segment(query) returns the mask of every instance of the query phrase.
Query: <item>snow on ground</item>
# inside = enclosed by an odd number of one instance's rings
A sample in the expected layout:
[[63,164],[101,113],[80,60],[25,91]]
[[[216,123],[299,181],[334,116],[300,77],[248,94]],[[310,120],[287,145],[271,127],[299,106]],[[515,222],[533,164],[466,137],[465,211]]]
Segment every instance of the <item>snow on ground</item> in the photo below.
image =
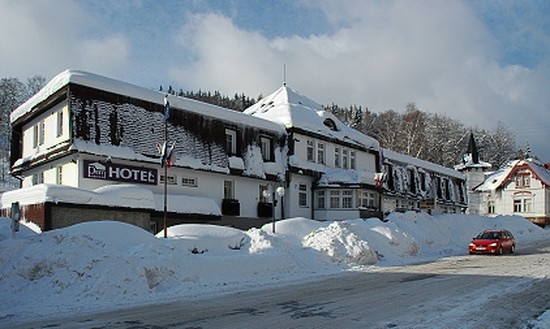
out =
[[[294,218],[277,222],[274,234],[271,224],[245,231],[213,225],[187,224],[168,228],[167,240],[162,231],[156,236],[129,224],[113,221],[88,222],[38,234],[35,226],[24,223],[14,239],[10,227],[10,218],[0,218],[0,283],[0,325],[48,316],[96,311],[218,294],[245,289],[257,289],[267,285],[281,284],[349,270],[363,270],[422,262],[450,256],[467,254],[467,245],[472,237],[486,228],[507,228],[516,236],[518,250],[525,244],[549,238],[550,230],[541,229],[520,217],[508,216],[490,218],[459,215],[430,216],[426,213],[391,213],[386,223],[376,219],[320,222],[302,218]],[[529,325],[534,328],[548,328],[550,324],[550,310]]]

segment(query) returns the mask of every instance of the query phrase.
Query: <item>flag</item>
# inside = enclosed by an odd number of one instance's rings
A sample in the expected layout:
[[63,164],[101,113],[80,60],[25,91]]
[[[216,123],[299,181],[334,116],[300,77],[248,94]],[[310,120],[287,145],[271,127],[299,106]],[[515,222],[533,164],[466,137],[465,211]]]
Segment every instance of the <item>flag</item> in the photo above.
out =
[[158,142],[156,145],[158,150],[160,154],[161,160],[161,167],[163,167],[166,160],[167,146],[167,142],[165,141],[161,146]]
[[173,154],[175,146],[175,142],[173,142],[171,146],[168,148],[167,144],[165,141],[161,147],[160,144],[157,144],[157,148],[159,149],[159,153],[161,154],[161,167],[164,167],[165,165],[169,168],[173,166]]
[[167,93],[164,97],[164,115],[165,121],[168,121],[170,117],[170,104],[168,100],[168,96]]
[[174,163],[173,160],[173,155],[175,146],[175,142],[173,142],[169,149],[167,151],[166,159],[165,163],[167,167],[168,168],[172,167]]

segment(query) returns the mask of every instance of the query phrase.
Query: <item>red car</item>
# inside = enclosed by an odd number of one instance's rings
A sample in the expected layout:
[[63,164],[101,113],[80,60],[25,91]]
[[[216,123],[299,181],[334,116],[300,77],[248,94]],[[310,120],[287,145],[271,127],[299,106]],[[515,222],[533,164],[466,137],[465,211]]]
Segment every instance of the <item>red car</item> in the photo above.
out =
[[501,229],[489,229],[491,230],[486,230],[480,233],[473,239],[469,245],[469,254],[479,254],[483,253],[501,255],[506,252],[514,253],[515,249],[515,240],[511,232],[507,230]]

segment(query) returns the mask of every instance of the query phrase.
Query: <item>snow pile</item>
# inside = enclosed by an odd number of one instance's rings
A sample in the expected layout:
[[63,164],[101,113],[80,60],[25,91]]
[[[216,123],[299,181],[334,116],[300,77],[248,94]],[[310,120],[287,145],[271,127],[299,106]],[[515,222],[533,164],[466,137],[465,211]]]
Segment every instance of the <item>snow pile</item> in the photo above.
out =
[[304,238],[304,246],[326,253],[330,257],[335,261],[339,263],[346,263],[362,265],[368,265],[375,264],[377,260],[376,254],[369,246],[368,242],[358,236],[353,230],[352,224],[345,222],[334,222],[326,226],[321,228],[310,234]]
[[[249,237],[243,231],[229,227],[203,224],[183,224],[167,228],[167,237],[178,240],[178,242],[181,242],[180,246],[187,249],[189,252],[196,253],[214,252],[219,253],[227,252],[231,250],[238,250],[242,248]],[[164,237],[164,229],[155,236],[160,238]]]
[[501,227],[511,230],[516,237],[518,251],[527,243],[549,238],[549,233],[520,217],[505,217],[489,218],[459,215],[430,216],[425,213],[390,214],[386,223],[376,219],[320,222],[302,218],[293,218],[275,223],[275,234],[271,223],[246,231],[212,225],[188,224],[169,227],[166,240],[162,231],[157,237],[139,228],[125,223],[113,221],[88,222],[38,234],[22,225],[14,240],[10,228],[10,219],[0,217],[0,283],[2,290],[0,297],[0,326],[18,321],[60,314],[96,311],[215,294],[242,289],[252,289],[271,284],[280,284],[348,270],[367,270],[378,267],[416,263],[448,256],[467,254],[467,245],[472,237],[484,229]]

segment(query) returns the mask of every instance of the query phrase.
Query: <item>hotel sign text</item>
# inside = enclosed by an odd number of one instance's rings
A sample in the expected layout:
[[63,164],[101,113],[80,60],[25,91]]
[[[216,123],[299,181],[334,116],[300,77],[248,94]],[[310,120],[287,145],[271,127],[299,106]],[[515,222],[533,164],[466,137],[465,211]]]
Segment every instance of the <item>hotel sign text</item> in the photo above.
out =
[[158,177],[158,173],[156,169],[123,165],[111,163],[102,163],[95,161],[84,160],[84,178],[117,181],[146,184],[157,184]]

